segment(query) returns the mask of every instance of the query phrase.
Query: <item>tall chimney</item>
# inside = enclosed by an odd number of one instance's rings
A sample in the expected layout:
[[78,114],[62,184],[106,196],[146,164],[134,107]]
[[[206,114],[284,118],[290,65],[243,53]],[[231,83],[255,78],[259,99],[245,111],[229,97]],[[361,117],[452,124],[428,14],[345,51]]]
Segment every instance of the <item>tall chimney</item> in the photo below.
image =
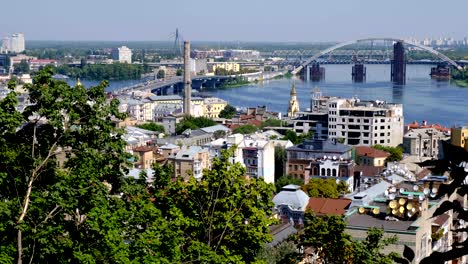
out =
[[190,73],[191,69],[190,64],[190,42],[188,41],[184,41],[184,80],[183,78],[184,84],[184,101],[183,108],[184,114],[189,115],[191,115],[191,78]]

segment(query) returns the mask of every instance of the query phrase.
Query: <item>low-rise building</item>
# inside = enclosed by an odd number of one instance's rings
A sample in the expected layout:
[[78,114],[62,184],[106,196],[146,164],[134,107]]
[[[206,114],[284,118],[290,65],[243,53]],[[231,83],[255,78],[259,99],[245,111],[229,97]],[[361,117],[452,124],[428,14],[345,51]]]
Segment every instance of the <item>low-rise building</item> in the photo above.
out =
[[[346,169],[346,173],[342,175],[343,170],[340,170],[340,166],[347,166],[354,164],[352,161],[352,147],[336,142],[336,140],[324,140],[314,139],[312,140],[306,140],[302,143],[286,149],[287,153],[286,174],[294,176],[292,177],[301,178],[306,183],[308,182],[310,177],[319,176],[333,176],[337,177],[338,175],[347,176],[352,172]],[[334,164],[338,165],[338,167],[329,167]],[[332,169],[337,170],[334,175]],[[326,173],[321,173],[323,168]],[[333,161],[331,163],[325,161],[327,160]],[[311,167],[311,163],[313,163],[313,168]],[[307,169],[309,173],[305,173]],[[330,169],[329,174],[327,169]]]
[[174,177],[181,177],[186,180],[193,176],[197,179],[201,179],[203,175],[203,170],[210,168],[210,164],[209,153],[207,149],[197,146],[190,146],[190,147],[182,149],[175,154],[175,156],[169,157],[168,162],[172,164],[174,168]]
[[209,118],[218,118],[221,111],[226,107],[227,103],[227,101],[214,97],[208,97],[210,98],[205,98],[203,102],[204,104],[204,116],[208,117]]
[[156,163],[163,164],[166,160],[166,158],[162,155],[162,151],[160,150],[155,146],[140,146],[133,149],[133,154],[138,156],[138,159],[136,163],[135,162],[135,167],[141,169],[149,169]]
[[304,213],[309,203],[309,196],[305,192],[300,189],[300,186],[291,184],[283,187],[279,193],[274,196],[273,201],[275,205],[275,209],[278,213],[281,218],[284,217],[289,220],[290,223],[299,224],[303,224],[304,217]]
[[385,166],[385,162],[386,160],[390,155],[390,153],[370,147],[366,146],[358,146],[355,148],[356,152],[356,160],[357,164],[362,165],[381,167]]
[[434,128],[421,128],[417,129],[411,129],[404,135],[403,140],[403,144],[404,152],[413,155],[421,157],[429,157],[439,159],[443,158],[443,151],[441,142],[449,140],[450,136],[446,133],[440,131]]

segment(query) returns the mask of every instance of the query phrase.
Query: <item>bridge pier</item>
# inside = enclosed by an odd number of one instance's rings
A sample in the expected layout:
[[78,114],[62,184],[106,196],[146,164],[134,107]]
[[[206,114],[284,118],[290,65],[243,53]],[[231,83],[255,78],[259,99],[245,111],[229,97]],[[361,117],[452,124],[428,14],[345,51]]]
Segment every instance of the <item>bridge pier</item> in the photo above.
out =
[[353,82],[364,82],[366,78],[366,68],[363,63],[356,63],[352,68],[352,78]]

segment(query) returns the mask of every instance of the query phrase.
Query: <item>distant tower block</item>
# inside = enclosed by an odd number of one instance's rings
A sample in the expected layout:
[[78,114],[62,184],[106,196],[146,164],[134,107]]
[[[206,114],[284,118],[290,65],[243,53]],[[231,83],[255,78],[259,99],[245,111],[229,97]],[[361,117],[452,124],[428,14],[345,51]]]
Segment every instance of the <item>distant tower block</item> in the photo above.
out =
[[363,63],[359,63],[358,61],[352,68],[352,80],[355,82],[364,82],[366,78],[366,68]]
[[191,115],[191,91],[192,93],[190,70],[190,42],[188,41],[184,41],[184,79],[183,77],[184,85],[184,99],[183,108],[184,114],[189,115]]
[[297,96],[295,82],[294,80],[290,94],[291,96],[289,103],[288,111],[287,116],[290,117],[295,117],[296,115],[296,113],[300,111],[299,107],[299,103],[297,100]]
[[391,62],[391,81],[399,85],[404,85],[406,80],[406,66],[405,53],[404,49],[403,42],[399,41],[394,44],[394,56],[392,61]]

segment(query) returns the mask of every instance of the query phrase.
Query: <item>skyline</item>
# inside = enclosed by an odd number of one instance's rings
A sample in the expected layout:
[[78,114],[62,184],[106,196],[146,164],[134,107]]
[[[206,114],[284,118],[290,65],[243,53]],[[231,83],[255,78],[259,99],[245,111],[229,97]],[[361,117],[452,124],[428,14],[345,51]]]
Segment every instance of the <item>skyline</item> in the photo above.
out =
[[184,39],[195,41],[283,42],[336,42],[368,37],[377,37],[426,38],[452,37],[456,39],[462,39],[468,35],[463,29],[468,28],[468,20],[464,19],[464,10],[468,10],[468,1],[458,0],[451,0],[449,4],[437,5],[440,1],[431,0],[407,2],[403,0],[394,0],[391,4],[368,0],[345,1],[335,0],[324,2],[316,2],[301,0],[289,5],[279,4],[272,1],[260,0],[256,1],[238,0],[233,4],[220,6],[219,2],[213,0],[195,1],[182,0],[175,2],[156,3],[149,0],[138,0],[131,3],[122,0],[110,1],[96,1],[86,0],[64,4],[57,0],[45,0],[40,2],[25,0],[4,2],[4,10],[21,10],[22,17],[18,18],[18,12],[5,12],[0,20],[0,37],[15,32],[24,32],[27,40],[102,41],[170,41],[172,32],[178,27]]

